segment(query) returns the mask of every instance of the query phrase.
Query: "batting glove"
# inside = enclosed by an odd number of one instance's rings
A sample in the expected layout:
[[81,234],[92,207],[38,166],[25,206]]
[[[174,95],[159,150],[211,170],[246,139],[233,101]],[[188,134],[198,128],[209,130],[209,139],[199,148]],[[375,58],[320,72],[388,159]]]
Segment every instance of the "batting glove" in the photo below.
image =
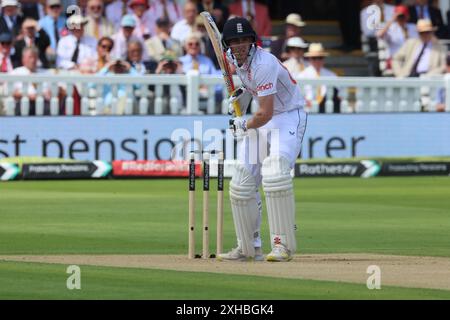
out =
[[235,117],[231,119],[230,118],[229,125],[230,129],[231,129],[234,136],[238,138],[241,137],[245,136],[247,133],[247,121],[241,117]]
[[237,101],[240,107],[242,115],[246,114],[248,107],[250,104],[252,99],[252,95],[243,87],[239,87],[231,93],[230,97],[228,101],[229,102],[228,109],[228,114],[233,116],[234,118],[236,115],[234,108],[233,103]]

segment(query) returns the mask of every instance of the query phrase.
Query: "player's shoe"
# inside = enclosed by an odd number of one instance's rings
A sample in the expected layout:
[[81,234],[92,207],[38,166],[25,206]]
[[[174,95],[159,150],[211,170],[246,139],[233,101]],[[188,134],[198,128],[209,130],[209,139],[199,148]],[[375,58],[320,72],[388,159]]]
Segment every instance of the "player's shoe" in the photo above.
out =
[[260,247],[256,248],[255,249],[255,257],[249,257],[244,255],[241,248],[239,247],[233,249],[227,253],[223,253],[218,255],[217,258],[219,261],[263,261],[264,257],[262,253],[262,249]]
[[275,244],[271,252],[266,256],[266,260],[270,262],[286,262],[292,260],[292,256],[290,252],[285,246],[281,244],[277,244],[276,246]]

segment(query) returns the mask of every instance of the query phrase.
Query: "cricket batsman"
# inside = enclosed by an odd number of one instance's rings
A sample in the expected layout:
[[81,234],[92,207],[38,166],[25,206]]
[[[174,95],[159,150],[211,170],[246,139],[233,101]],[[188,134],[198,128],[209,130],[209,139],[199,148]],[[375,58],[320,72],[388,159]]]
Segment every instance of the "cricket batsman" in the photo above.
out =
[[[296,82],[287,70],[275,56],[256,45],[257,35],[248,21],[240,16],[227,21],[223,29],[222,40],[228,61],[234,65],[243,85],[235,91],[230,101],[238,100],[241,107],[242,115],[245,115],[251,98],[258,99],[259,109],[250,118],[238,117],[230,118],[230,127],[235,137],[242,140],[238,152],[238,163],[230,184],[230,198],[238,246],[229,252],[218,256],[218,260],[264,261],[260,232],[262,210],[261,197],[258,190],[261,184],[265,195],[270,231],[271,251],[266,257],[267,261],[285,262],[291,260],[296,250],[295,202],[292,178],[290,174],[301,149],[302,140],[307,126],[307,115],[304,109],[305,101]],[[269,146],[264,159],[260,159],[261,147]],[[255,131],[257,138],[251,138]]]

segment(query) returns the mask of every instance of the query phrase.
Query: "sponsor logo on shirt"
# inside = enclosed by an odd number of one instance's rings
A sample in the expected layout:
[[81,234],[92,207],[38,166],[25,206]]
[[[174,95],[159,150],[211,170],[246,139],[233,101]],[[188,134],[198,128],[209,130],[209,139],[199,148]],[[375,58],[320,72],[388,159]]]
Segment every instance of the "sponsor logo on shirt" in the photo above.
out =
[[273,83],[266,83],[268,84],[264,84],[257,87],[257,92],[264,91],[268,90],[273,88]]

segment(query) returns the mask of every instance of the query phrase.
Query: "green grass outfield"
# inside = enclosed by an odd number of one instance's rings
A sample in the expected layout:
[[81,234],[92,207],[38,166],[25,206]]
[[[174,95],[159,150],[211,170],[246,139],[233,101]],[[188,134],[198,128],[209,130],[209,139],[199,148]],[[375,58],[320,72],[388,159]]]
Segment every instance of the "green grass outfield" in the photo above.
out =
[[[104,181],[53,181],[11,182],[0,184],[0,255],[31,254],[37,255],[54,254],[187,254],[187,180],[108,180]],[[300,253],[370,253],[450,257],[450,179],[443,177],[421,178],[382,178],[370,179],[348,178],[295,179],[297,205],[298,243]],[[0,262],[0,299],[82,298],[91,299],[128,298],[159,299],[341,299],[427,299],[450,299],[450,291],[438,290],[399,288],[384,286],[382,290],[370,291],[363,285],[321,281],[282,279],[270,282],[268,277],[254,277],[205,273],[101,267],[83,267],[83,289],[76,292],[65,289],[66,267],[59,265],[7,262]],[[234,232],[228,200],[225,204],[225,249],[234,246]],[[201,192],[197,192],[197,240],[201,238]],[[215,226],[215,192],[211,192],[210,225]],[[268,239],[267,218],[264,214],[262,229],[263,239],[267,249]],[[215,228],[212,227],[210,238],[215,239]],[[200,191],[200,180],[197,186]]]
[[261,300],[338,299],[450,299],[450,291],[439,290],[402,288],[383,286],[381,290],[368,290],[365,285],[324,281],[301,280],[239,275],[220,275],[211,273],[185,272],[162,270],[154,270],[81,266],[81,290],[68,290],[66,286],[67,274],[65,265],[3,262],[0,265],[0,299],[130,299],[199,300],[212,299],[216,300],[235,299]]

